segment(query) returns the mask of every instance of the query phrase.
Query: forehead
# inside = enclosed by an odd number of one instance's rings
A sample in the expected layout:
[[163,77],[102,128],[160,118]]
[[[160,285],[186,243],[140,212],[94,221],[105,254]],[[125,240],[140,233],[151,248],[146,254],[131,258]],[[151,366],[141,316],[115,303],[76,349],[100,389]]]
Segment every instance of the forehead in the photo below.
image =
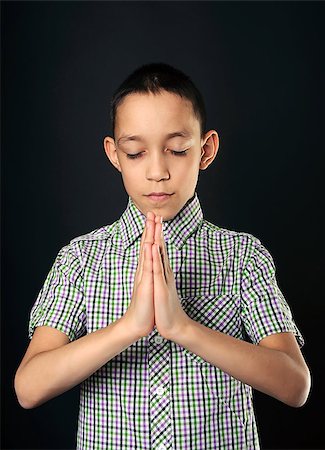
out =
[[126,96],[117,108],[115,133],[118,138],[132,134],[139,134],[148,136],[165,135],[173,133],[176,130],[183,130],[193,134],[199,133],[200,127],[199,121],[194,114],[192,105],[190,101],[172,93],[166,91],[162,91],[156,94],[150,93],[133,93]]

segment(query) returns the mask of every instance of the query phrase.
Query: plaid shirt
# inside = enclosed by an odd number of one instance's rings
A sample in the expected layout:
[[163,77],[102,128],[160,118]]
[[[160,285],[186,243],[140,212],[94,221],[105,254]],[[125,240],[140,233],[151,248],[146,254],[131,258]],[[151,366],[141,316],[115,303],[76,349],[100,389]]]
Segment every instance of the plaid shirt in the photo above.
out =
[[[260,449],[253,405],[252,388],[234,378],[187,349],[159,335],[155,326],[151,333],[135,342],[113,358],[80,384],[80,402],[77,437],[77,450],[229,450]],[[277,284],[273,259],[259,239],[250,234],[221,228],[204,219],[198,196],[197,191],[172,220],[163,223],[165,241],[182,307],[190,317],[208,327],[255,344],[268,335],[281,332],[293,332],[300,346],[304,344],[303,337],[294,323],[290,309]],[[47,325],[66,333],[71,341],[102,328],[121,317],[127,310],[132,294],[145,218],[129,196],[128,205],[118,221],[73,239],[60,250],[31,310],[29,326],[29,339],[37,326]]]

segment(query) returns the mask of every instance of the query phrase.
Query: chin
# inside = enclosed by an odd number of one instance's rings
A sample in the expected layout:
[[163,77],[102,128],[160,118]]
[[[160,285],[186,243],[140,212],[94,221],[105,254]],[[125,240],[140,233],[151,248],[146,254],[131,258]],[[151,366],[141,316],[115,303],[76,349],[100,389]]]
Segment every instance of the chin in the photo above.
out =
[[[139,208],[144,215],[146,215],[148,211],[152,212],[156,215],[162,216],[163,217],[163,221],[167,221],[173,219],[176,215],[178,211],[175,211],[175,206],[176,206],[177,209],[177,205],[173,205],[164,204],[160,205],[154,204],[150,205],[150,202],[142,199],[141,198],[140,202],[135,201],[135,203],[140,205],[141,203],[141,208]],[[145,196],[144,199],[146,198]]]

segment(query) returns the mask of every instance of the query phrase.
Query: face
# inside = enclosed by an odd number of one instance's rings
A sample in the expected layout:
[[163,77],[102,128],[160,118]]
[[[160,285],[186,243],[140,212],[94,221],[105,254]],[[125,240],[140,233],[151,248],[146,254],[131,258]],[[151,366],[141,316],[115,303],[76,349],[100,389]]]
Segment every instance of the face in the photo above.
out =
[[[165,90],[158,94],[129,94],[118,107],[115,124],[115,140],[109,136],[104,139],[104,148],[107,156],[111,162],[121,173],[125,189],[139,210],[145,215],[150,211],[163,217],[164,221],[172,219],[195,193],[199,171],[206,169],[216,156],[219,142],[217,132],[212,130],[205,134],[204,139],[200,139],[200,123],[194,115],[191,102]],[[160,199],[150,196],[152,192],[159,193],[163,192],[169,195]]]

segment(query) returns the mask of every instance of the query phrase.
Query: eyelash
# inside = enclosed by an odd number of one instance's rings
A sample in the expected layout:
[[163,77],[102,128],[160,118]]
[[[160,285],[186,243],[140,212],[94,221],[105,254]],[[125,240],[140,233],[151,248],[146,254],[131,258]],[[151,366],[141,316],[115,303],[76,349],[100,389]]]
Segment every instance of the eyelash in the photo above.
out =
[[[181,156],[186,156],[186,154],[187,150],[180,151],[176,151],[172,150],[171,151],[174,155]],[[127,153],[127,158],[131,159],[135,159],[140,157],[141,153],[139,153],[134,155],[128,154]]]

